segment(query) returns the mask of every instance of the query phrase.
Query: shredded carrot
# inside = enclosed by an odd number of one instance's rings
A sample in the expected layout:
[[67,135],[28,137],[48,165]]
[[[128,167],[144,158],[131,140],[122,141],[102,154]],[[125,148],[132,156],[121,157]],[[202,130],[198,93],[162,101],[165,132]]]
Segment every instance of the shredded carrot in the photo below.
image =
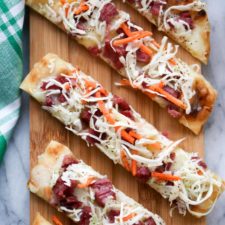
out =
[[152,35],[152,33],[147,31],[143,31],[145,32],[140,32],[134,35],[132,35],[126,38],[118,40],[115,40],[113,44],[116,46],[124,44],[126,44],[135,40],[139,39]]
[[152,177],[156,178],[160,180],[171,181],[177,181],[182,179],[180,177],[169,174],[162,173],[156,172],[151,172],[151,177]]
[[[131,32],[128,26],[124,23],[121,25],[121,27],[127,36],[129,37],[133,36],[133,32]],[[143,44],[141,44],[140,49],[144,52],[150,56],[152,56],[153,53],[152,50]]]
[[78,8],[74,13],[77,15],[88,10],[89,8],[88,4],[87,6],[83,1],[81,1],[79,7]]
[[132,129],[129,133],[129,135],[139,140],[140,139],[142,138],[140,134],[139,134],[133,130]]
[[125,130],[121,130],[121,136],[127,141],[132,144],[134,144],[135,140],[133,137],[128,134]]
[[66,83],[65,86],[64,86],[67,91],[70,89],[70,84],[68,83]]
[[[147,87],[151,90],[157,92],[163,95],[164,95],[165,98],[169,101],[183,109],[186,109],[186,105],[180,100],[171,95],[163,89],[163,83],[161,82],[158,84]],[[123,86],[128,86],[130,87],[131,85],[129,81],[129,80],[124,79],[120,81],[120,85]],[[145,94],[151,98],[152,98],[156,95],[145,91],[143,91]],[[135,86],[134,88],[136,88]]]
[[[133,176],[136,176],[137,172],[137,164],[136,160],[132,159],[131,167],[131,171]],[[137,154],[137,151],[136,150],[132,150],[132,154]]]
[[53,215],[52,217],[52,221],[53,221],[55,225],[63,225],[63,223],[61,222],[57,216]]
[[130,213],[130,214],[124,217],[123,218],[123,222],[125,222],[131,219],[137,215],[136,213]]
[[[105,109],[104,102],[101,100],[99,100],[98,103],[99,108],[103,115],[106,117],[109,112],[107,112],[109,111]],[[102,97],[101,96],[99,92],[98,92],[94,95],[98,98]],[[114,124],[115,121],[113,119],[111,123],[110,121],[110,124]]]
[[[106,109],[103,101],[98,101],[98,105],[100,110],[105,117],[108,122],[109,123],[113,125],[116,121],[112,118],[108,110]],[[120,135],[121,133],[121,135],[124,139],[125,140],[132,144],[135,142],[135,139],[131,136],[124,130],[121,130]],[[98,92],[94,95],[98,98],[100,98],[102,93]],[[117,130],[121,128],[119,127],[114,128]]]
[[163,87],[163,83],[161,81],[159,84],[153,85],[148,87],[149,89],[159,93],[163,95],[165,99],[166,98],[169,101],[183,109],[186,109],[187,108],[185,104],[180,100],[173,96],[167,92],[161,87]]
[[81,183],[77,185],[77,188],[85,188],[89,186],[96,178],[91,176],[92,177],[89,177],[85,183]]
[[134,160],[132,160],[132,166],[131,171],[132,169],[132,175],[135,176],[136,176],[137,172],[137,162]]
[[67,18],[68,17],[69,7],[69,6],[65,8],[65,12]]
[[199,174],[197,175],[202,175],[204,173],[200,170],[199,169],[197,173]]
[[130,36],[131,36],[139,34],[144,34],[142,33],[148,32],[150,36],[151,34],[152,36],[152,32],[148,31],[140,30],[136,31],[132,31],[130,34]]
[[[108,122],[108,123],[113,124],[115,124],[115,121],[111,116],[106,108],[105,109],[104,102],[102,101],[98,101],[98,105],[100,110],[105,117]],[[100,92],[96,93],[96,97],[100,97],[100,93],[98,93]]]
[[[120,131],[121,137],[124,137],[122,138],[132,144],[134,144],[135,140],[132,136],[128,135],[130,134],[124,130],[122,130]],[[122,127],[118,126],[116,127],[115,128],[116,132],[117,131]]]
[[176,65],[177,64],[175,60],[174,59],[170,59],[169,61],[171,65]]
[[113,43],[113,45],[118,46],[119,45],[126,44],[135,40],[138,39],[139,35],[137,34],[138,35],[131,36],[123,39],[115,40]]
[[[67,3],[70,3],[74,0],[60,0],[60,3],[63,5]],[[69,10],[69,5],[68,4],[65,8],[65,12],[67,18]]]
[[146,46],[142,44],[140,47],[141,50],[150,56],[152,56],[153,53],[151,49]]
[[105,116],[107,120],[110,124],[114,124],[115,122],[115,120],[109,115],[111,114],[105,114]]
[[[129,38],[122,39],[114,42],[114,45],[119,45],[117,44],[121,42],[124,43],[128,43],[130,39],[132,41],[137,39],[136,36],[137,35],[143,33],[143,36],[146,31],[136,31],[132,32],[129,28],[124,22],[121,26],[121,27],[124,32],[128,37]],[[140,47],[141,50],[150,56],[152,56],[153,52],[151,49],[143,44],[141,44]],[[158,48],[160,48],[160,44],[155,41],[157,40],[153,39],[151,42]],[[175,65],[177,64],[175,60],[174,59],[170,59],[169,61],[171,65]],[[149,31],[149,35],[146,36],[152,35],[151,31],[150,33]]]
[[[120,85],[123,86],[131,87],[131,85],[129,81],[130,80],[125,79],[123,79],[120,81]],[[143,91],[144,94],[151,98],[152,98],[156,95],[151,93],[150,93],[146,91]],[[138,88],[134,86],[133,86],[134,89]]]
[[91,88],[92,89],[96,88],[96,83],[88,80],[85,80],[85,82],[87,89]]
[[[164,86],[161,84],[159,85],[149,86],[148,88],[163,95],[169,101],[183,109],[186,109],[187,106],[180,100],[176,98],[167,92],[162,88]],[[130,38],[134,38],[134,36],[132,36],[132,33],[129,28],[124,22],[121,26],[121,27],[125,33],[128,37],[127,40],[130,36]],[[146,46],[142,44],[140,47],[141,50],[150,56],[153,54],[152,50]],[[129,81],[122,81],[121,84],[125,86],[130,86]],[[174,59],[170,59],[169,61],[172,65],[176,65],[176,61]],[[149,92],[143,92],[146,94],[151,98],[155,96],[154,95],[147,93]],[[153,44],[154,44],[158,47],[160,47],[156,41],[154,39]]]
[[129,162],[127,158],[127,156],[124,150],[121,150],[120,152],[121,156],[120,154],[121,158],[121,160],[124,167],[127,171],[130,171],[130,167]]
[[131,36],[132,34],[132,33],[128,27],[124,22],[121,26],[121,27],[127,36]]

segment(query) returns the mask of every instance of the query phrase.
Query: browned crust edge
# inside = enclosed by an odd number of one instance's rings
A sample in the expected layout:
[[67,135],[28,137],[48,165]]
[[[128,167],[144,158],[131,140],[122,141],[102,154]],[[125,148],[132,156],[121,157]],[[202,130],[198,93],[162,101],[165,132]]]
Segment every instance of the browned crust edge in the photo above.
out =
[[[201,29],[201,32],[199,32],[199,39],[200,37],[204,47],[204,48],[201,53],[195,50],[197,49],[193,48],[192,48],[191,44],[189,45],[188,46],[187,41],[182,38],[176,37],[172,31],[161,31],[163,32],[169,37],[176,42],[192,55],[194,57],[202,62],[202,63],[207,64],[208,62],[209,57],[211,49],[210,45],[210,41],[211,27],[209,21],[207,12],[205,12],[206,14],[200,18],[196,19],[196,24],[195,22],[196,28],[200,31]],[[135,6],[127,2],[126,3],[134,9],[138,11],[140,15],[144,16],[149,22],[155,26],[156,26],[156,23],[153,21],[152,20],[150,15],[145,13],[143,13],[138,10],[137,10]],[[181,5],[182,5],[181,1],[180,4]]]
[[38,161],[36,165],[32,168],[31,172],[30,179],[28,182],[28,188],[29,188],[31,192],[37,195],[46,201],[50,203],[52,195],[52,189],[50,185],[50,183],[52,176],[53,172],[56,172],[60,170],[62,163],[62,161],[65,155],[70,155],[72,154],[70,150],[65,146],[55,141],[51,141],[48,145],[45,150],[42,154],[38,156]]

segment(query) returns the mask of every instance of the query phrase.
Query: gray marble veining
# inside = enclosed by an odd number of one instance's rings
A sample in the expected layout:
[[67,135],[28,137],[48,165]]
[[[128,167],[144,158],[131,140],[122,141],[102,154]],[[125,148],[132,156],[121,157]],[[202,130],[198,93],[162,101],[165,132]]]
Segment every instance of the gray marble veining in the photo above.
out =
[[[211,38],[211,51],[210,60],[208,65],[203,67],[203,72],[211,82],[218,91],[218,97],[216,107],[214,111],[212,116],[208,122],[205,128],[205,153],[206,161],[211,169],[215,171],[219,174],[225,179],[225,128],[224,124],[225,114],[225,51],[224,39],[225,35],[225,0],[208,0],[207,3],[208,3],[209,15],[211,26],[212,31]],[[208,217],[208,225],[225,225],[225,195],[222,195],[211,214]]]
[[[13,135],[8,146],[8,148],[3,161],[0,165],[0,225],[26,225],[30,224],[29,217],[29,193],[27,189],[27,182],[29,175],[29,102],[28,97],[24,92],[22,95],[22,105],[21,114],[20,118]],[[23,44],[24,66],[24,74],[27,74],[29,67],[29,33],[27,27],[29,26],[27,18],[25,20],[23,36]]]
[[[10,142],[4,160],[0,166],[0,225],[29,225],[29,194],[27,190],[26,185],[29,174],[29,121],[28,100],[28,96],[22,94],[22,104],[21,117]],[[206,161],[210,168],[225,178],[225,127],[224,123],[225,119],[225,76],[224,72],[225,68],[225,47],[224,43],[225,33],[225,0],[208,0],[209,16],[212,28],[211,43],[211,54],[209,64],[203,67],[203,72],[216,88],[219,94],[215,110],[205,128],[205,143]],[[212,213],[207,217],[207,225],[225,225],[225,195],[224,193],[217,203]],[[29,36],[27,28],[28,26],[28,20],[26,20],[24,32],[23,45],[24,43],[24,74],[26,74],[28,70],[29,60]]]

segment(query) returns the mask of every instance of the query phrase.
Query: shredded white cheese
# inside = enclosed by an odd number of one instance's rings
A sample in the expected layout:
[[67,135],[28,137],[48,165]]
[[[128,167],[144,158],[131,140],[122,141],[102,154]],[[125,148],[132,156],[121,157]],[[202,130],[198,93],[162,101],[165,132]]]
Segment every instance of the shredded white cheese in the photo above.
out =
[[[125,150],[129,163],[132,159],[137,161],[137,166],[146,166],[151,171],[166,162],[171,162],[169,155],[172,151],[177,154],[176,159],[170,172],[181,177],[180,181],[174,182],[174,186],[168,188],[164,182],[158,182],[154,179],[149,179],[148,183],[171,202],[174,200],[180,200],[178,207],[181,212],[191,211],[191,205],[199,205],[211,196],[213,191],[213,186],[221,187],[222,181],[217,178],[208,170],[202,170],[196,161],[191,160],[191,154],[187,153],[180,154],[179,148],[177,146],[181,141],[173,142],[169,140],[152,127],[132,109],[134,120],[129,119],[118,112],[118,106],[114,106],[112,94],[99,98],[92,96],[98,91],[101,85],[97,83],[96,88],[89,93],[86,92],[85,80],[96,82],[90,77],[85,75],[81,72],[76,71],[70,76],[68,76],[69,90],[52,76],[42,81],[48,83],[45,90],[39,90],[37,95],[43,96],[39,99],[44,103],[45,97],[53,97],[54,100],[60,92],[67,101],[61,103],[56,101],[52,106],[42,106],[57,118],[65,124],[68,129],[86,140],[88,136],[98,141],[95,145],[111,159],[116,163],[122,163],[120,155],[122,150]],[[152,37],[147,37],[129,43],[126,48],[127,53],[125,57],[120,58],[126,70],[127,77],[132,85],[141,89],[147,91],[142,85],[144,83],[149,86],[162,82],[172,88],[182,93],[181,101],[187,106],[186,110],[186,114],[191,113],[191,108],[190,99],[196,94],[192,88],[194,80],[191,69],[175,57],[178,50],[178,46],[173,46],[167,42],[167,38],[163,38],[160,47],[155,47],[156,52],[152,57],[149,63],[144,66],[137,62],[137,52],[142,44],[152,46]],[[66,4],[60,7],[59,14],[67,30],[71,33],[87,39],[93,32],[93,28],[99,31],[93,36],[103,45],[102,41],[105,37],[105,25],[99,19],[100,11],[106,3],[111,1],[93,0],[86,1],[90,9],[76,16],[75,20],[73,10],[79,5],[79,1]],[[121,136],[121,130],[134,129],[137,133],[142,135],[142,139],[132,144],[123,140]],[[87,129],[83,127],[80,116],[86,106],[91,114],[89,126],[92,130],[100,133],[99,137],[89,133]],[[104,116],[96,116],[95,113],[99,108],[97,104],[101,99],[115,121],[115,124],[109,124]],[[63,178],[68,186],[72,178],[77,179],[84,179],[85,175],[81,173],[80,177],[73,177],[73,166],[70,172],[65,173]],[[160,143],[162,148],[159,154],[153,154],[147,145],[152,143]],[[81,17],[88,19],[86,23],[88,29],[82,30],[78,29],[77,26]],[[191,5],[192,6],[183,6],[177,10],[189,10],[187,9],[197,10],[203,7]],[[133,24],[128,20],[127,25],[141,31],[143,29]],[[60,91],[48,89],[52,85],[60,86]],[[54,70],[54,63],[53,61],[48,65],[50,72]],[[71,77],[75,80],[78,85],[76,87],[72,87]],[[137,149],[138,155],[133,155],[131,149]],[[169,60],[175,60],[176,65],[171,65]],[[151,92],[163,98],[164,96],[156,92]],[[93,26],[88,24],[91,19]],[[166,11],[166,17],[171,11]],[[179,164],[182,158],[184,163]],[[198,174],[199,169],[203,174]],[[85,105],[83,101],[90,103]],[[146,4],[150,2],[141,1]],[[104,133],[106,138],[102,138]],[[47,7],[42,4],[41,7]],[[115,127],[121,127],[116,130]],[[115,29],[121,21],[116,25]],[[57,178],[53,177],[53,181]]]
[[[149,211],[139,204],[132,199],[126,196],[125,194],[113,187],[116,196],[115,199],[109,198],[106,199],[105,207],[100,207],[95,201],[95,194],[91,186],[82,189],[74,188],[74,196],[86,206],[90,207],[91,211],[90,216],[91,214],[90,223],[92,225],[108,225],[109,221],[108,212],[111,210],[120,210],[119,216],[116,215],[114,225],[119,225],[121,221],[123,225],[132,225],[140,221],[143,221],[148,218],[152,218],[157,225],[165,225],[164,221],[158,216]],[[88,177],[94,176],[99,179],[106,177],[103,176],[81,161],[76,164],[71,164],[66,170],[61,173],[61,178],[65,183],[66,185],[70,186],[71,180],[75,180],[79,182],[85,182]],[[67,213],[70,218],[75,222],[79,222],[81,218],[82,214],[82,208],[74,209],[69,209],[63,206],[59,206],[57,210]],[[135,213],[135,216],[125,221],[124,222],[123,217],[127,216],[131,213]]]
[[[173,186],[168,186],[163,182],[158,182],[154,179],[149,179],[148,184],[159,192],[172,203],[175,200],[179,200],[178,210],[184,214],[187,210],[191,212],[191,205],[200,205],[212,195],[214,186],[222,186],[222,181],[217,178],[208,170],[203,169],[199,164],[199,160],[193,160],[192,157],[196,157],[196,154],[183,152],[178,146],[182,140],[176,142],[172,142],[162,135],[152,126],[142,119],[140,115],[131,108],[133,115],[134,121],[118,112],[118,106],[113,104],[113,96],[110,92],[105,98],[100,98],[92,97],[102,86],[95,81],[81,72],[76,71],[68,78],[76,80],[79,84],[65,93],[68,99],[66,103],[58,103],[50,107],[44,107],[65,124],[67,128],[85,140],[89,136],[97,141],[96,146],[116,163],[122,164],[121,155],[121,150],[125,150],[129,163],[133,160],[137,161],[137,166],[147,166],[151,172],[164,163],[172,162],[172,166],[171,171],[166,172],[178,176],[182,179],[173,183]],[[67,170],[63,173],[62,178],[66,185],[71,186],[71,180],[77,180],[81,183],[85,183],[90,175],[97,177],[100,175],[92,172],[92,169],[87,167],[82,163],[69,166]],[[80,115],[85,106],[82,104],[83,99],[89,102],[88,98],[91,99],[92,104],[86,105],[91,115],[90,118],[89,127],[100,134],[99,136],[89,133],[88,130],[84,129],[80,120]],[[126,128],[133,129],[143,137],[132,144],[122,139],[121,135],[121,131]],[[96,112],[100,109],[96,103],[100,100],[104,101],[104,105],[110,112],[112,117],[116,121],[115,124],[109,124],[104,115],[96,116]],[[62,92],[66,91],[64,86],[52,77],[42,80],[47,83],[46,87],[51,87],[52,84],[62,87]],[[162,150],[156,155],[151,152],[148,148],[149,144],[159,143],[161,144]],[[85,80],[88,80],[96,83],[96,87],[87,94],[85,90]],[[86,195],[79,194],[83,201],[94,200],[93,192],[89,191]],[[46,96],[57,94],[51,90],[46,90],[42,91]],[[171,160],[170,155],[173,151],[176,156],[175,161]],[[132,154],[132,149],[136,150],[139,154]],[[135,221],[139,217],[134,217],[131,221]],[[52,180],[56,180],[57,176],[53,176]],[[102,139],[102,134],[106,134],[104,139]],[[115,126],[120,128],[115,131]]]
[[[139,40],[132,41],[127,45],[126,50],[127,54],[119,58],[120,62],[124,65],[126,75],[132,86],[162,98],[163,105],[168,105],[168,102],[164,100],[165,96],[148,88],[142,86],[144,82],[148,86],[157,84],[163,81],[164,85],[167,85],[176,91],[181,92],[181,100],[186,106],[185,114],[190,114],[191,110],[191,105],[190,101],[196,93],[192,88],[193,82],[192,69],[175,58],[178,50],[178,46],[173,46],[169,43],[167,43],[167,39],[164,37],[159,48],[153,44],[154,40],[152,37],[146,37]],[[144,29],[132,23],[128,14],[120,10],[117,17],[107,29],[106,21],[100,21],[101,12],[105,5],[111,2],[111,0],[104,1],[102,0],[89,0],[84,3],[88,6],[87,10],[79,14],[74,14],[80,4],[80,0],[78,1],[68,2],[58,7],[58,12],[54,11],[56,17],[60,16],[67,31],[78,38],[86,47],[96,46],[100,49],[104,48],[106,38],[108,38],[110,27],[110,32],[116,31],[122,23],[127,22],[128,28],[140,31]],[[168,21],[183,32],[190,31],[189,26],[185,21],[176,19],[170,15],[173,10],[185,11],[186,10],[201,10],[205,5],[197,1],[186,5],[172,6],[167,9],[164,13],[164,21],[165,27],[168,27]],[[139,63],[136,55],[142,43],[156,52],[148,64],[144,65]],[[162,0],[141,0],[141,10],[147,11],[151,7],[151,3],[159,3],[166,6],[166,2]],[[110,44],[113,50],[116,51],[116,47],[112,43],[117,39],[123,38],[123,34],[115,35],[110,39]],[[47,4],[41,4],[41,8],[46,8],[51,7],[55,9],[51,1]],[[177,64],[171,67],[170,60],[174,60]],[[85,29],[80,29],[79,27],[80,21],[83,25]],[[54,70],[51,63],[50,67],[50,71]],[[89,99],[89,101],[95,101],[94,97],[93,99]],[[87,100],[85,97],[83,100]]]

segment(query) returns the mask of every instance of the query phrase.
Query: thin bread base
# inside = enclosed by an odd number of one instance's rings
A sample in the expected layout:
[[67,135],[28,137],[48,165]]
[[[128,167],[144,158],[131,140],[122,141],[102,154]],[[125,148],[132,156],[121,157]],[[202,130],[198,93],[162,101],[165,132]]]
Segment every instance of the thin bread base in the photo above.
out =
[[[195,42],[191,41],[186,38],[180,37],[173,32],[173,30],[163,31],[165,34],[175,41],[191,54],[194,57],[201,61],[202,63],[207,64],[210,53],[210,36],[211,30],[209,21],[207,13],[198,18],[195,22],[195,26],[193,32],[194,33],[190,36],[192,41],[194,35],[195,39]],[[151,23],[156,26],[154,19],[152,19],[151,14],[144,11],[139,11],[134,5],[130,4],[128,2],[126,3],[132,7],[132,8],[136,10],[143,16]],[[178,2],[181,5],[182,0]],[[184,0],[184,5],[186,1]]]
[[[52,173],[56,169],[56,164],[59,163],[59,155],[71,154],[70,150],[64,146],[51,141],[50,147],[47,148],[45,153],[39,158],[37,168],[39,169],[35,169],[36,172],[31,174],[31,178],[29,183],[29,187],[31,191],[43,198],[47,201],[49,201],[51,197],[51,189],[48,185],[42,185],[48,182]],[[36,96],[35,91],[41,79],[45,78],[49,76],[53,76],[58,74],[63,71],[64,73],[72,65],[68,63],[59,58],[57,55],[51,54],[47,54],[40,62],[36,63],[34,67],[29,74],[22,83],[21,88],[27,92],[32,96],[38,100]],[[207,212],[214,204],[219,196],[223,192],[225,187],[225,183],[219,188],[215,187],[212,196],[207,200],[201,204],[197,206],[193,207],[193,211],[198,212]],[[47,65],[49,64],[52,59],[54,59],[56,65],[51,75],[50,70]],[[42,177],[46,177],[46,182],[41,182]]]

